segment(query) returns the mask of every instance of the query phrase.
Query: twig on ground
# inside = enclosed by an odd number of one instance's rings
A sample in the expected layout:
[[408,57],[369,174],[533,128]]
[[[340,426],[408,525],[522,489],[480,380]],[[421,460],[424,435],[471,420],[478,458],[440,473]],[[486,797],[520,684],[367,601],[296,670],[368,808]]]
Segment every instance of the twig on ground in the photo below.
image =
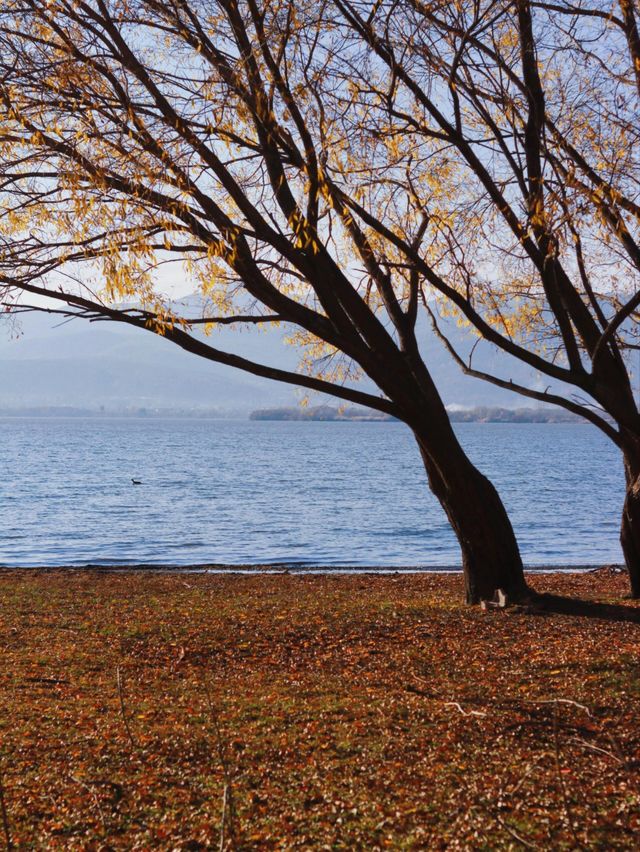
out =
[[[224,852],[225,844],[226,840],[225,835],[225,828],[227,820],[227,814],[231,815],[230,804],[230,799],[232,802],[232,789],[228,783],[225,783],[223,791],[223,798],[221,819],[219,843],[219,852]],[[230,840],[232,848],[234,844],[233,835],[230,827]],[[229,819],[231,823],[231,818],[229,815]]]
[[[467,800],[472,800],[472,809],[478,810],[482,812],[495,822],[514,839],[527,849],[538,850],[542,848],[527,840],[520,835],[504,820],[493,810],[485,800],[472,797],[471,791],[468,786],[463,783],[462,788],[466,790],[467,796]],[[491,840],[486,831],[481,828],[480,830],[485,836],[490,848]]]
[[133,736],[126,713],[123,691],[123,684],[119,665],[116,669],[116,677],[118,693],[122,718],[130,743],[133,748],[137,748],[137,744]]
[[600,753],[611,758],[619,764],[624,765],[626,761],[610,751],[589,743],[585,740],[579,737],[572,737],[570,741],[579,744],[592,751]]
[[487,713],[481,711],[471,710],[466,712],[460,704],[460,703],[452,701],[447,702],[443,702],[445,707],[453,707],[457,709],[462,715],[466,717],[471,716],[482,717],[486,717]]
[[90,785],[73,775],[69,775],[70,780],[76,783],[85,789],[92,797],[97,810],[99,814],[103,832],[106,832],[106,823],[104,814],[97,795]]
[[504,795],[513,796],[521,788],[527,779],[540,765],[549,755],[549,753],[545,752],[529,767],[511,790],[506,790]]
[[629,760],[625,755],[621,745],[617,737],[610,731],[606,733],[607,738],[611,744],[612,748],[615,752],[622,765],[627,766],[629,765]]
[[223,737],[218,712],[215,707],[207,683],[203,680],[204,690],[211,715],[216,742],[218,757],[222,768],[224,782],[219,842],[219,852],[223,852],[228,841],[232,850],[236,847],[237,823],[233,785],[233,776],[227,754],[226,744]]
[[[462,715],[467,716],[485,717],[489,714],[485,712],[475,710],[465,711],[460,703],[455,701],[447,701],[439,698],[432,693],[421,689],[412,684],[405,685],[406,692],[407,691],[436,702],[441,703],[446,707],[455,707]],[[479,703],[472,700],[464,699],[469,703]]]
[[2,771],[0,771],[0,813],[2,820],[4,834],[7,852],[11,852],[14,848],[11,836],[6,806]]
[[540,847],[524,838],[520,835],[505,821],[497,814],[488,808],[481,805],[492,819],[505,831],[514,839],[523,846],[528,849],[539,850]]
[[566,821],[574,839],[577,848],[584,849],[584,845],[579,839],[574,821],[570,804],[562,772],[559,739],[558,710],[558,701],[554,702],[553,721],[554,751],[557,777],[563,803]]
[[555,698],[546,700],[540,699],[528,699],[525,703],[538,704],[542,705],[547,704],[555,705],[557,710],[557,704],[564,704],[573,706],[584,711],[589,718],[592,718],[592,714],[588,707],[572,700],[561,698]]

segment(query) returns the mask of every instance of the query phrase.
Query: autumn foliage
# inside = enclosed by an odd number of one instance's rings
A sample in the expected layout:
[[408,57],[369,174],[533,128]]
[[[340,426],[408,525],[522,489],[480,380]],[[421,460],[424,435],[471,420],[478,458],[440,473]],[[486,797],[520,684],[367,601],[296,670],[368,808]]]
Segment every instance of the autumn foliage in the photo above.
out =
[[[459,602],[460,578],[428,576],[213,576],[186,574],[6,571],[0,575],[0,637],[3,649],[0,769],[6,817],[4,828],[15,848],[80,849],[118,848],[207,849],[222,846],[228,849],[406,849],[635,848],[640,827],[638,622],[465,609]],[[622,577],[607,573],[536,577],[536,588],[586,597],[617,598],[625,588]],[[628,605],[626,618],[640,616],[640,609]]]

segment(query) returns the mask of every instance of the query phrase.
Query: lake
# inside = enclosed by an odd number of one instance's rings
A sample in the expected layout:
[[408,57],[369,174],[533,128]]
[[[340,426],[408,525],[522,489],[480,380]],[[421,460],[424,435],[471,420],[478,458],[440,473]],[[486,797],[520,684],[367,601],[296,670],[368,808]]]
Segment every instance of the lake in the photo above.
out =
[[[227,563],[231,564],[282,563],[305,566],[452,567],[460,564],[459,550],[442,510],[430,491],[411,432],[402,423],[270,422],[157,419],[81,419],[0,418],[0,566],[83,565]],[[462,442],[474,462],[491,477],[511,514],[525,562],[530,566],[571,566],[622,562],[618,533],[623,496],[623,468],[616,448],[593,427],[579,424],[470,424],[456,426]],[[133,486],[130,478],[142,479],[142,486]]]

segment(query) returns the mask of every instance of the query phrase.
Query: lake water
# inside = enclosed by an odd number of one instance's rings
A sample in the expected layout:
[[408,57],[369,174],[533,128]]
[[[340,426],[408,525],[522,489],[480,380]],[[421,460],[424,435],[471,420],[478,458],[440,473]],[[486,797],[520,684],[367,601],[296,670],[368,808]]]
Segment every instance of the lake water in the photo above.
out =
[[[111,564],[284,563],[311,566],[459,566],[460,553],[441,508],[430,493],[411,432],[401,423],[325,423],[118,419],[0,419],[0,566]],[[494,480],[511,515],[525,561],[530,566],[594,565],[621,561],[618,531],[623,495],[622,465],[615,447],[593,427],[576,424],[459,424],[457,430],[470,457]],[[132,486],[131,476],[143,480],[142,486]]]

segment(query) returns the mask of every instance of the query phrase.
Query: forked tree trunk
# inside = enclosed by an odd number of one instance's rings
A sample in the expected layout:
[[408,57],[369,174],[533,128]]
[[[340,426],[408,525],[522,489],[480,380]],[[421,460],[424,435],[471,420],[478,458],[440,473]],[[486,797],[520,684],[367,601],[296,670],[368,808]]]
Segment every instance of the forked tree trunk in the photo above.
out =
[[503,504],[494,486],[468,459],[449,424],[442,424],[436,435],[431,427],[424,437],[414,430],[432,490],[444,509],[460,544],[467,602],[472,604],[493,598],[498,589],[503,590],[511,601],[523,601],[531,596],[524,577],[523,566],[513,528]]
[[620,539],[630,582],[632,598],[640,598],[640,462],[635,456],[630,458],[626,453],[624,460],[625,465],[626,489],[622,518]]

